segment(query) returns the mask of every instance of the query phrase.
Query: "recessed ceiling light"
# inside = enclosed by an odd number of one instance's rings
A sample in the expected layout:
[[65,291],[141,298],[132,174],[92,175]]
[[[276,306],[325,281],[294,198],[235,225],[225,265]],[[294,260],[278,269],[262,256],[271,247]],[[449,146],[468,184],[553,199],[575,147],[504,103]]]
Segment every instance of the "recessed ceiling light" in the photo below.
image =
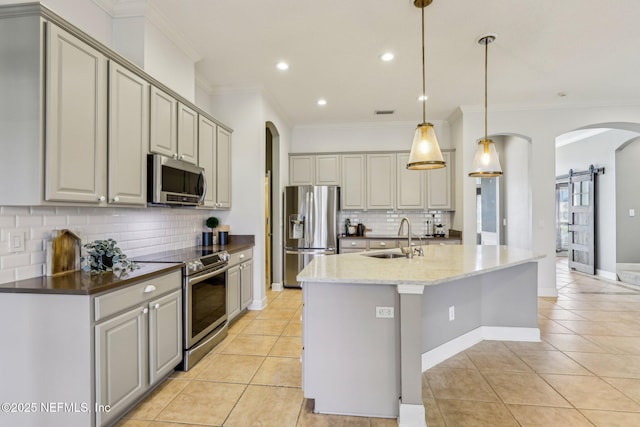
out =
[[428,98],[428,96],[426,95],[420,95],[418,98],[419,101],[422,102],[427,100]]
[[277,68],[282,71],[288,70],[289,66],[289,64],[283,61],[281,61],[276,64],[276,66]]
[[318,106],[324,106],[328,103],[327,102],[326,100],[321,98],[321,99],[318,100],[317,103]]
[[391,52],[386,52],[381,55],[380,54],[380,59],[385,62],[388,62],[393,60],[394,58],[394,54]]

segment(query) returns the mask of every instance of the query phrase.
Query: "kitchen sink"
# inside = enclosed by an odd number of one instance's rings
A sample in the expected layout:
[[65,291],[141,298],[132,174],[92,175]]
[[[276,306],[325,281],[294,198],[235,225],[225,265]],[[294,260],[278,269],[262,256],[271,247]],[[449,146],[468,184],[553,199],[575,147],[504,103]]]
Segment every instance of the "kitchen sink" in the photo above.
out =
[[387,253],[366,254],[366,253],[361,255],[365,256],[382,259],[407,258],[406,257],[406,255],[400,253],[390,252],[385,252]]

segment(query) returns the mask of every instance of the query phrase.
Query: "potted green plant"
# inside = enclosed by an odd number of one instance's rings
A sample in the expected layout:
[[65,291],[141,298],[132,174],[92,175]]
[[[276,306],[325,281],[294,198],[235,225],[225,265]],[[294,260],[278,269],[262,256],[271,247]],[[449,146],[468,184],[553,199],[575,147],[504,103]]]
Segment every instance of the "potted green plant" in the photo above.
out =
[[211,231],[202,233],[202,246],[210,246],[214,244],[213,239],[214,231],[219,225],[219,219],[213,216],[206,219],[205,224]]
[[138,267],[135,262],[129,260],[126,255],[122,251],[116,244],[117,242],[113,239],[108,239],[104,240],[98,240],[88,243],[82,246],[87,250],[87,256],[81,258],[81,261],[86,261],[86,263],[82,268],[83,271],[94,273],[99,273],[113,271],[132,271]]

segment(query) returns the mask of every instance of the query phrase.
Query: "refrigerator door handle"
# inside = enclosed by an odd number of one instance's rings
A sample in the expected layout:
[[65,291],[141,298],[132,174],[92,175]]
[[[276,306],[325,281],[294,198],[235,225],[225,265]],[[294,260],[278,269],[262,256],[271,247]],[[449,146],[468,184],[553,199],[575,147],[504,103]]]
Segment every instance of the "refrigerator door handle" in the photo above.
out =
[[315,207],[314,194],[312,190],[309,194],[309,206],[308,204],[309,214],[310,229],[309,238],[309,244],[308,246],[312,247],[314,242],[314,237],[316,230],[315,231],[316,226],[315,221]]

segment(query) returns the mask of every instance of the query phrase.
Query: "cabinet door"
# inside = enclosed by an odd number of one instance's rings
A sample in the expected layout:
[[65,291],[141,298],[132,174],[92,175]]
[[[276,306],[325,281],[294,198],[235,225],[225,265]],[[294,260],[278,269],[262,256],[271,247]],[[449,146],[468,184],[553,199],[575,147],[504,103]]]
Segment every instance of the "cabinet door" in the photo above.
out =
[[216,172],[216,199],[215,208],[230,209],[232,204],[231,193],[231,187],[232,183],[231,178],[231,134],[226,130],[218,126],[217,129],[216,154],[215,158]]
[[427,194],[428,199],[427,204],[428,209],[441,210],[455,210],[454,203],[453,185],[454,169],[454,152],[443,152],[443,157],[446,164],[446,168],[431,170],[427,172],[428,189]]
[[48,24],[46,75],[45,199],[52,201],[68,201],[98,203],[106,199],[106,160],[107,125],[106,121],[107,91],[107,59],[99,52],[78,39],[52,24]]
[[110,412],[99,411],[96,413],[97,425],[104,425],[119,415],[126,408],[147,390],[148,367],[148,308],[137,307],[131,310],[95,326],[95,358],[96,380],[96,404],[103,406],[110,405]]
[[398,153],[396,167],[397,174],[396,197],[396,205],[397,209],[425,209],[426,191],[426,172],[419,170],[409,170],[405,168],[409,158],[409,153]]
[[240,265],[233,266],[227,272],[227,314],[229,323],[240,313],[240,307],[241,303],[240,298]]
[[182,289],[153,301],[149,302],[149,343],[150,347],[149,356],[149,383],[152,385],[174,369],[182,360]]
[[150,95],[150,152],[164,155],[173,158],[177,158],[177,101],[171,96],[158,88],[151,86]]
[[178,159],[194,164],[198,164],[198,115],[196,111],[178,102],[178,122],[177,126],[178,134],[178,139],[177,143],[178,151]]
[[204,202],[205,207],[215,208],[216,198],[216,170],[215,166],[216,162],[216,136],[217,134],[216,125],[205,117],[199,115],[199,123],[198,130],[199,134],[198,143],[198,158],[199,166],[204,168],[207,187]]
[[135,205],[146,205],[146,157],[149,141],[149,84],[143,79],[115,62],[111,61],[109,65],[109,115],[108,168],[108,203]]
[[341,210],[356,209],[365,209],[365,183],[366,179],[365,170],[365,155],[358,154],[352,155],[341,155],[341,169],[342,173],[341,180]]
[[315,185],[340,185],[340,156],[333,154],[331,155],[315,155]]
[[252,302],[252,298],[253,266],[253,261],[249,260],[241,265],[240,273],[241,279],[241,310],[243,310],[249,306]]
[[314,170],[315,166],[315,156],[309,155],[303,155],[290,156],[289,161],[289,185],[313,185],[315,174]]
[[395,184],[396,178],[395,174],[396,158],[395,154],[367,154],[367,209],[395,209]]

